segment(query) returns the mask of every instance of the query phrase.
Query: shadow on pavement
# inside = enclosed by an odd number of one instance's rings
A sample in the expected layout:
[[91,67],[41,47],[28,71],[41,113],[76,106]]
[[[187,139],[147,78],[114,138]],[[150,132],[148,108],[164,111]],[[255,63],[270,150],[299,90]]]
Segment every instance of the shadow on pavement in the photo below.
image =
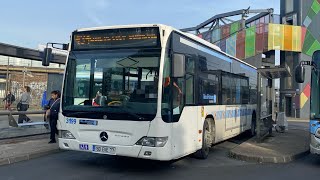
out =
[[[78,152],[83,155],[76,157],[81,157],[81,159],[77,158],[70,158],[69,160],[65,160],[64,163],[77,164],[81,166],[95,168],[103,168],[113,172],[125,171],[136,172],[158,172],[174,169],[192,167],[205,166],[214,166],[230,164],[236,165],[236,164],[240,165],[246,163],[236,160],[230,159],[228,156],[228,152],[231,147],[235,146],[239,143],[243,142],[250,138],[246,135],[241,135],[227,141],[219,143],[212,148],[211,147],[210,153],[208,159],[204,160],[196,159],[191,155],[175,160],[164,162],[166,161],[158,161],[142,159],[126,157],[95,154],[88,153],[84,152]],[[232,144],[231,146],[228,144]]]
[[158,171],[172,169],[173,167],[172,165],[178,160],[174,161],[165,162],[149,160],[134,158],[116,156],[100,155],[85,155],[88,156],[84,159],[74,159],[70,161],[68,159],[68,162],[73,164],[74,163],[85,166],[90,166],[94,167],[105,168],[109,170],[107,171],[117,172],[122,171],[141,172],[150,171],[148,172],[154,171]]

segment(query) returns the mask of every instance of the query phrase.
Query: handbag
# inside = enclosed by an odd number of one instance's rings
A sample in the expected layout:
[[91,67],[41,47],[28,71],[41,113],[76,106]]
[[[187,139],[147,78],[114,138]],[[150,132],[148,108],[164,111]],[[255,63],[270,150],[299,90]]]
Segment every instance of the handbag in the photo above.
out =
[[17,103],[17,110],[20,111],[21,110],[22,102],[21,101]]
[[50,114],[50,109],[46,110],[45,114],[44,119],[45,122],[49,122]]

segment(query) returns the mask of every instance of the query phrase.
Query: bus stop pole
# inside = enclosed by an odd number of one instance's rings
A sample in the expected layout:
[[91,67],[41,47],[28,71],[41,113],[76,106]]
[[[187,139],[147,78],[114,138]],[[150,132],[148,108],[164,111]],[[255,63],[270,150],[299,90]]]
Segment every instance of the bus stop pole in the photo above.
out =
[[258,141],[260,141],[261,135],[261,121],[260,123],[261,119],[261,76],[260,72],[258,72],[257,77],[258,77],[257,80],[257,105],[256,112],[257,110],[256,115],[256,125],[257,135]]

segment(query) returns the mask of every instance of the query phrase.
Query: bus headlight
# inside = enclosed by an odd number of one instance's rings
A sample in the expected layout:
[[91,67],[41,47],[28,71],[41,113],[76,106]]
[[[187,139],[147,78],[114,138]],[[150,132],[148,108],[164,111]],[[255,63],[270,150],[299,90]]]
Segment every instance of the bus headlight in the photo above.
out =
[[318,128],[315,132],[315,136],[318,138],[320,138],[320,128]]
[[145,137],[141,138],[138,142],[137,140],[136,146],[137,145],[152,147],[161,147],[165,146],[166,142],[167,144],[168,138],[169,137]]
[[71,132],[67,130],[61,130],[59,134],[60,136],[60,138],[67,139],[75,139],[75,138]]

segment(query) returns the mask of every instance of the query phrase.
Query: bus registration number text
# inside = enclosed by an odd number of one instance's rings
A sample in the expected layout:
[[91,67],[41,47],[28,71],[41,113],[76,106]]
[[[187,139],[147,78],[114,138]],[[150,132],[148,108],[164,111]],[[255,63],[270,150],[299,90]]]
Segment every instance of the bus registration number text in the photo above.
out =
[[116,148],[114,147],[105,146],[93,145],[93,152],[106,154],[115,155],[116,151]]

